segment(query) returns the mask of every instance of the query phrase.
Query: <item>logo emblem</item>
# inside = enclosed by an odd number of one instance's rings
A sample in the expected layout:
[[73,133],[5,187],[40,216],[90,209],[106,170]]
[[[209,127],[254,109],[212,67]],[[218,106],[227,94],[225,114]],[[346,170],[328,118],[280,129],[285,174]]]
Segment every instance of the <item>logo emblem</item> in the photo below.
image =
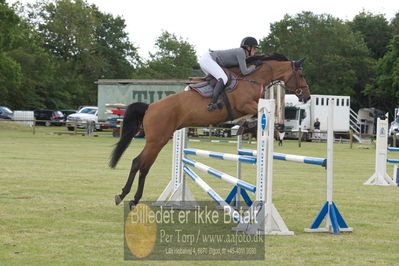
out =
[[266,115],[264,114],[262,114],[261,120],[261,124],[262,130],[265,130],[266,128],[267,122]]

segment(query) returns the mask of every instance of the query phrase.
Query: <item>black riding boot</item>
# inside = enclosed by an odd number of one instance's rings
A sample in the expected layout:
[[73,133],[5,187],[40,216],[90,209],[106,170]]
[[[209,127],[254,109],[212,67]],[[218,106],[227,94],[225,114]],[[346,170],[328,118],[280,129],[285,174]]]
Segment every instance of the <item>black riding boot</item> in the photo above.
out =
[[211,112],[218,108],[222,110],[223,106],[222,104],[218,104],[217,101],[219,97],[219,96],[224,89],[224,87],[225,87],[222,79],[220,77],[217,82],[214,88],[211,102],[208,106],[208,111]]

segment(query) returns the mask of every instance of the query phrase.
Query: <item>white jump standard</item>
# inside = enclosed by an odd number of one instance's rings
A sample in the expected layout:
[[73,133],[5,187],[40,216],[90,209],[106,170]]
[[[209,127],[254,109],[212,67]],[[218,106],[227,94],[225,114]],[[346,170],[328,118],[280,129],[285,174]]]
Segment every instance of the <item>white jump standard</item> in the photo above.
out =
[[[338,210],[338,209],[333,201],[333,150],[334,134],[333,130],[334,116],[334,112],[335,100],[330,99],[329,104],[328,122],[327,139],[327,168],[326,201],[319,212],[315,219],[309,228],[305,229],[305,232],[326,232],[338,234],[341,232],[351,232],[354,230],[348,226]],[[325,228],[319,228],[320,225],[325,218]]]
[[391,159],[387,159],[387,151],[399,151],[398,148],[387,148],[388,136],[388,119],[387,117],[383,120],[377,117],[377,126],[376,145],[375,168],[375,173],[363,184],[366,185],[393,186],[397,185],[393,179],[388,175],[386,171],[387,167],[387,163],[399,163],[399,160]]
[[183,150],[186,145],[187,141],[187,131],[184,127],[183,129],[175,131],[173,138],[173,146],[172,169],[171,180],[166,187],[157,200],[153,205],[158,206],[170,207],[184,209],[195,209],[199,207],[195,200],[189,188],[186,184],[186,181],[183,174],[183,166],[181,162],[183,155]]

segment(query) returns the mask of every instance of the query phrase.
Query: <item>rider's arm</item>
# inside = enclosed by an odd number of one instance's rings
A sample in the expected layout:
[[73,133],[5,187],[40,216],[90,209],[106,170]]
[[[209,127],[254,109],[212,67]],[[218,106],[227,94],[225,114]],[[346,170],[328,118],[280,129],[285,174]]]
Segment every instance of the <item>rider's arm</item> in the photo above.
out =
[[252,66],[247,67],[246,62],[246,58],[245,53],[243,49],[239,49],[236,55],[240,70],[243,75],[247,75],[251,73],[256,69],[255,65],[250,65]]

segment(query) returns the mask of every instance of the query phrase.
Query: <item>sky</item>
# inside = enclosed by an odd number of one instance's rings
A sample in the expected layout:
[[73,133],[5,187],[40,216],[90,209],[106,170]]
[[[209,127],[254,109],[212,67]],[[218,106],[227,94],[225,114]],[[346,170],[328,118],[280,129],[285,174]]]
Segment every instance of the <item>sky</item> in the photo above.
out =
[[[126,23],[126,31],[129,35],[130,40],[138,49],[139,55],[144,58],[148,58],[149,52],[156,52],[155,42],[162,32],[166,31],[184,39],[194,46],[198,56],[210,49],[214,50],[236,48],[244,37],[252,36],[259,40],[267,36],[269,32],[270,24],[282,20],[285,14],[294,15],[306,11],[310,11],[316,14],[330,14],[343,20],[352,20],[354,16],[363,11],[370,12],[374,14],[384,14],[389,21],[399,10],[399,0],[280,0],[276,1],[264,0],[241,1],[235,0],[204,0],[198,1],[184,0],[85,0],[91,4],[95,4],[100,11],[124,18]],[[32,3],[36,0],[19,0],[23,3]],[[18,0],[5,0],[10,4]]]

